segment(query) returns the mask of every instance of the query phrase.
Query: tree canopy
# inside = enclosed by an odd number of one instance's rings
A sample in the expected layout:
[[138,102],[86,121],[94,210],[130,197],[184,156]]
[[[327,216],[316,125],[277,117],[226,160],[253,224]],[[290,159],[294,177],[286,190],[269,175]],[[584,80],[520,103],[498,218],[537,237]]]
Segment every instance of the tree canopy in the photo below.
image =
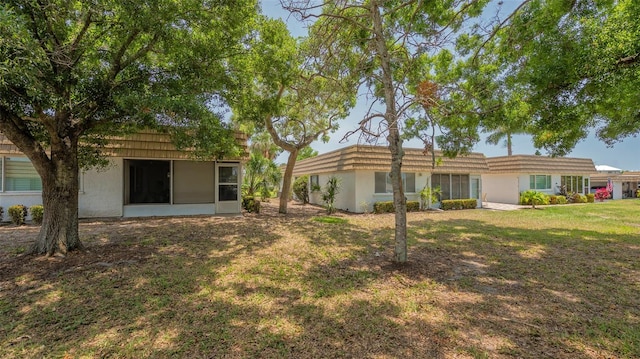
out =
[[[518,111],[507,115],[502,121],[513,121],[518,116],[527,118],[526,124],[533,134],[536,147],[546,149],[551,155],[565,155],[594,128],[600,140],[610,145],[627,137],[637,135],[640,130],[640,27],[637,22],[640,17],[640,3],[632,0],[610,1],[578,0],[574,1],[527,0],[497,28],[477,55],[476,79],[493,80],[484,82],[500,83],[503,90],[498,92],[509,98],[518,98],[528,106],[518,106]],[[484,101],[486,111],[492,111],[490,102]],[[484,100],[488,100],[490,91],[485,91]]]

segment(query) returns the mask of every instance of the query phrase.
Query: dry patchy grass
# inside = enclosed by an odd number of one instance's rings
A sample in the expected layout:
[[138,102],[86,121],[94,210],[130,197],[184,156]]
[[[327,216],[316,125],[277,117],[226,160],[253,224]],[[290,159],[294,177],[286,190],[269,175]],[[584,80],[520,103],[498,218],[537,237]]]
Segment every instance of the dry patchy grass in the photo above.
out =
[[80,232],[87,249],[62,258],[29,257],[22,254],[36,233],[37,227],[0,226],[0,358],[43,357],[116,357],[120,358],[205,357],[315,358],[322,357],[387,358],[640,358],[640,201],[625,201],[508,212],[480,210],[409,214],[410,260],[406,265],[392,264],[394,215],[338,215],[327,219],[317,207],[290,205],[290,215],[277,214],[275,204],[264,206],[263,214],[229,218],[201,217],[82,221]]

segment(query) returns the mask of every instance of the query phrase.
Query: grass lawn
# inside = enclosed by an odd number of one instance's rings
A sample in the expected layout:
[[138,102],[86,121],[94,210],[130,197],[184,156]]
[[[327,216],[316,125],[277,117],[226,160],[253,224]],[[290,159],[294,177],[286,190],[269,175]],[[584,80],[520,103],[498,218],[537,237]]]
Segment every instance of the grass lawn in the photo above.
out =
[[169,358],[285,358],[640,358],[640,199],[503,212],[476,210],[408,214],[410,244],[409,263],[403,266],[392,264],[394,215],[339,215],[327,218],[316,207],[290,205],[290,215],[277,215],[275,202],[263,207],[264,213],[235,218],[192,217],[82,221],[80,231],[87,250],[61,258],[29,257],[22,254],[39,228],[32,226],[0,226],[0,358],[50,357],[55,358]]

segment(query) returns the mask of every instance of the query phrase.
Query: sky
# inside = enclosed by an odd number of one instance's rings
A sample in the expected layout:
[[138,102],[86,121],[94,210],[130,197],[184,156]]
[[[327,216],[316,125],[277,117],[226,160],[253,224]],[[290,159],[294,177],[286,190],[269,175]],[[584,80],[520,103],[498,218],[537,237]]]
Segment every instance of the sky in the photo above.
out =
[[[592,159],[595,165],[607,165],[626,170],[633,170],[640,171],[640,138],[634,137],[627,138],[611,147],[596,138],[593,131],[588,137],[576,145],[568,157],[588,158]],[[359,143],[358,133],[345,140],[343,138],[347,132],[357,129],[357,124],[365,116],[368,106],[365,99],[361,99],[347,118],[341,121],[339,129],[334,133],[330,134],[330,142],[324,143],[319,140],[311,144],[312,149],[317,150],[320,154]],[[305,26],[282,8],[278,0],[261,0],[262,12],[269,17],[280,18],[286,23],[293,36],[306,36]],[[512,149],[514,154],[534,154],[536,150],[532,143],[531,136],[525,135],[515,135],[513,139]],[[486,157],[507,156],[507,149],[502,145],[487,145],[482,137],[480,142],[474,146],[473,151],[483,153]],[[403,142],[405,148],[423,148],[422,142],[418,139]],[[518,5],[521,1],[505,0],[505,11]],[[286,163],[286,156],[282,154],[276,161]],[[544,150],[540,151],[545,154]]]

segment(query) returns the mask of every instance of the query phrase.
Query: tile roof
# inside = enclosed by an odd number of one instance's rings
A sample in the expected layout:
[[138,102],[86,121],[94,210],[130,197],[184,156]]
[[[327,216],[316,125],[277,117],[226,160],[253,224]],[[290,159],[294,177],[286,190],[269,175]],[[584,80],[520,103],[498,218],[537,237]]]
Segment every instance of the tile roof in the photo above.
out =
[[[143,130],[132,135],[107,137],[107,143],[102,151],[106,156],[140,158],[177,159],[191,159],[192,155],[193,149],[178,150],[173,144],[169,134],[159,132],[151,130]],[[0,132],[0,154],[8,155],[21,154],[23,153]],[[242,146],[246,155],[247,141],[247,135],[236,131],[236,139]]]
[[491,173],[527,173],[532,174],[536,173],[541,174],[565,174],[563,175],[596,173],[596,169],[592,160],[584,158],[558,157],[552,157],[532,155],[514,155],[512,156],[490,157],[486,159]]
[[[391,155],[388,148],[381,146],[353,145],[344,148],[326,153],[297,162],[294,169],[294,175],[313,174],[341,171],[363,170],[384,171],[390,171]],[[441,163],[433,171],[431,167],[431,156],[424,153],[423,149],[409,148],[404,148],[404,153],[402,168],[403,172],[465,173],[485,173],[489,170],[483,154],[477,153],[472,153],[466,156],[460,156],[456,158],[442,158]],[[436,150],[436,157],[443,157],[440,152]]]
[[610,179],[613,181],[630,182],[640,182],[640,172],[627,171],[621,174],[615,174],[601,173],[595,174],[590,176],[591,181],[606,182]]

